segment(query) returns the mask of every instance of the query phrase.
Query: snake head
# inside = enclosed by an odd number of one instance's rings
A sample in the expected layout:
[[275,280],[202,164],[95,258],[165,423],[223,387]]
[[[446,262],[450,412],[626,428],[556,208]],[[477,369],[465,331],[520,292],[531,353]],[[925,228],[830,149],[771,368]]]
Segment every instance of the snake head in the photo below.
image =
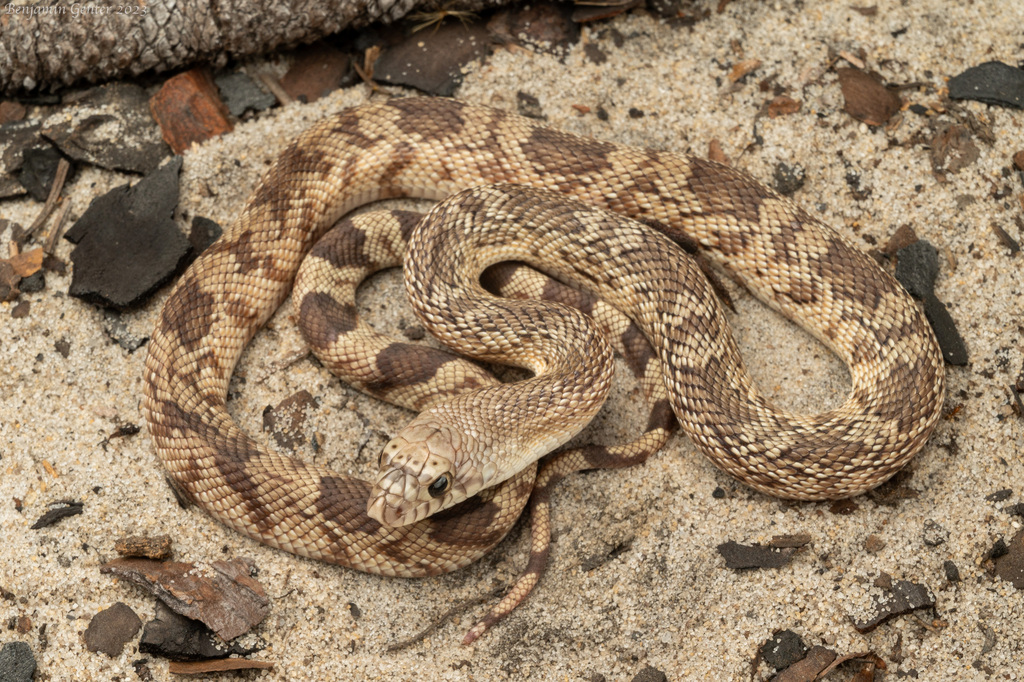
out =
[[463,437],[457,430],[431,423],[419,423],[415,420],[384,447],[380,457],[378,477],[372,489],[367,508],[368,516],[385,526],[398,527],[414,523],[463,500],[479,491],[484,486],[474,467],[465,465],[460,469],[456,467],[458,453]]

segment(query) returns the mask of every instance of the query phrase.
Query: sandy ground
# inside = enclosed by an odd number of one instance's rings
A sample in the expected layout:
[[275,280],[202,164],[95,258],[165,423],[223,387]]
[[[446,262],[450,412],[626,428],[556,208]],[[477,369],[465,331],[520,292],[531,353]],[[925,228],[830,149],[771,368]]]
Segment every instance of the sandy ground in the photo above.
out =
[[[530,600],[471,648],[458,643],[485,606],[474,606],[421,642],[389,654],[387,646],[414,633],[455,604],[508,584],[526,562],[528,535],[521,526],[488,557],[456,575],[424,580],[385,579],[316,563],[261,546],[174,502],[147,434],[100,443],[122,423],[143,424],[138,408],[145,350],[129,354],[103,334],[104,313],[65,295],[70,279],[49,274],[45,291],[30,295],[30,316],[13,320],[10,304],[0,304],[0,585],[16,599],[0,599],[1,640],[30,643],[39,664],[38,680],[136,680],[137,639],[116,658],[86,650],[81,636],[93,614],[123,600],[147,621],[154,612],[154,598],[98,572],[122,534],[171,534],[182,561],[252,556],[274,605],[258,633],[269,645],[258,657],[278,663],[274,671],[237,674],[240,679],[549,680],[630,679],[648,664],[674,679],[748,680],[757,649],[774,631],[786,628],[842,654],[871,650],[887,661],[889,679],[1024,680],[1024,605],[1021,593],[986,571],[982,558],[997,539],[1011,539],[1022,520],[1001,510],[1024,495],[1024,420],[1011,412],[1008,387],[1024,368],[1023,268],[990,232],[993,223],[1019,238],[1021,177],[1002,175],[1024,139],[1024,112],[973,103],[960,105],[993,130],[994,143],[979,142],[980,159],[942,183],[932,175],[925,145],[904,143],[926,127],[927,118],[908,112],[888,130],[871,129],[846,115],[828,50],[858,53],[890,82],[943,87],[946,78],[985,61],[1021,62],[1024,6],[1016,2],[878,1],[876,16],[863,16],[846,2],[733,2],[693,28],[677,28],[639,11],[588,28],[563,60],[523,49],[503,49],[471,67],[457,97],[513,110],[520,89],[538,98],[550,124],[576,133],[704,155],[715,138],[733,163],[768,181],[777,161],[804,166],[808,181],[795,197],[862,248],[883,244],[898,227],[909,223],[942,254],[938,290],[966,340],[972,364],[948,370],[947,418],[910,466],[916,497],[886,507],[863,497],[849,516],[831,513],[828,504],[788,503],[757,494],[711,467],[682,436],[640,469],[574,476],[555,497],[556,542],[547,575]],[[321,461],[344,470],[365,471],[371,455],[408,417],[345,388],[308,360],[280,369],[302,346],[286,304],[240,363],[231,410],[249,433],[259,433],[262,409],[304,387],[323,402],[312,427],[327,437]],[[315,103],[281,108],[185,155],[181,211],[230,223],[265,166],[293,135],[325,114],[368,100],[369,88],[359,85]],[[808,412],[841,402],[849,384],[845,369],[820,344],[734,288],[739,310],[731,318],[749,366],[765,392],[784,406]],[[897,618],[867,635],[858,634],[849,619],[869,612],[880,572],[927,585],[937,597],[936,611]],[[736,572],[726,568],[715,547],[723,542],[762,543],[785,533],[809,533],[813,541],[784,569]],[[635,385],[625,379],[587,439],[610,441],[627,439],[644,421]],[[385,331],[414,320],[409,310],[396,310],[397,278],[382,277],[370,286],[360,306]],[[76,219],[92,198],[125,181],[111,172],[85,169],[71,188]],[[770,96],[756,85],[769,76],[803,104],[798,114],[754,119]],[[85,513],[38,532],[28,529],[51,501],[84,501]],[[145,337],[153,326],[166,290],[142,310],[120,316],[132,332]],[[734,87],[725,79],[734,62],[755,58],[763,63],[748,83]],[[28,225],[38,208],[28,201],[2,204],[3,215]],[[927,520],[949,531],[946,543],[928,547],[921,536]],[[857,171],[870,197],[856,202],[845,180],[848,170]],[[904,99],[927,105],[939,97],[923,88],[903,91]],[[584,44],[595,43],[609,58],[597,66],[584,57]],[[149,660],[153,680],[171,679],[163,661]],[[7,628],[12,616],[31,619],[27,634]],[[963,581],[948,583],[942,567],[954,561]],[[608,111],[607,121],[574,109],[573,104]],[[1014,494],[999,504],[984,498],[1005,487]],[[885,544],[870,553],[864,543],[872,534]],[[54,349],[61,338],[71,343],[67,359]],[[347,453],[366,442],[355,465]],[[850,679],[848,667],[828,679]],[[763,664],[753,679],[771,677]],[[1005,184],[1011,196],[992,197]]]

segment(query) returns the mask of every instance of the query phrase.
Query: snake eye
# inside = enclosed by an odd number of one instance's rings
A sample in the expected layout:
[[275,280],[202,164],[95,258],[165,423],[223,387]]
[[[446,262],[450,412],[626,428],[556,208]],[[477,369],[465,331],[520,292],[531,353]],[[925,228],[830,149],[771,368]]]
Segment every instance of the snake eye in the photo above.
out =
[[449,474],[442,474],[429,485],[428,492],[432,498],[438,498],[445,494],[451,488],[451,480]]

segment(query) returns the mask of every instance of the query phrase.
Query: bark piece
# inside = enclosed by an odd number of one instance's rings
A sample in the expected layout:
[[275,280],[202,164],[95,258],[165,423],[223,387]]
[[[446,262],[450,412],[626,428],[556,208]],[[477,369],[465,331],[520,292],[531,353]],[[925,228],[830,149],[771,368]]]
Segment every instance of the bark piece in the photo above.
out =
[[84,634],[85,646],[92,652],[102,652],[113,658],[119,656],[123,650],[126,643],[132,639],[142,626],[142,622],[131,608],[124,603],[118,602],[112,606],[94,615]]
[[56,523],[60,520],[69,517],[82,514],[84,506],[82,502],[72,501],[61,501],[63,502],[52,503],[49,510],[42,515],[31,527],[32,531],[45,528]]
[[194,143],[198,143],[232,130],[233,126],[229,120],[227,108],[220,99],[219,93],[208,71],[204,68],[197,68],[170,78],[150,100],[150,109],[161,130],[163,139],[175,154],[181,154]]
[[731,541],[719,545],[717,549],[726,561],[726,567],[732,569],[769,568],[781,568],[789,563],[792,555],[796,550],[792,548],[776,548],[757,545],[744,545]]
[[138,557],[159,560],[165,560],[171,557],[172,551],[172,542],[170,536],[165,535],[155,537],[135,536],[120,539],[115,542],[115,550],[123,557]]
[[31,647],[23,641],[6,642],[0,650],[0,680],[7,682],[31,682],[34,678],[36,667],[36,662]]
[[114,574],[130,581],[152,592],[176,612],[204,623],[226,641],[242,635],[263,620],[269,611],[270,604],[261,585],[249,575],[252,565],[248,560],[240,559],[212,562],[212,570],[197,568],[194,564],[178,562],[161,562],[145,559],[116,559],[104,565],[100,572]]
[[87,90],[70,101],[75,107],[75,115],[70,117],[62,110],[44,120],[40,134],[55,145],[70,159],[112,170],[119,170],[142,174],[154,171],[169,154],[168,146],[160,139],[160,132],[149,112],[147,95],[141,86],[125,83],[116,83]]
[[875,126],[884,125],[900,108],[902,103],[898,95],[885,87],[878,76],[853,68],[842,68],[837,70],[841,89],[845,102],[845,111],[854,118]]
[[892,585],[885,595],[873,599],[873,607],[871,615],[863,620],[852,619],[854,627],[861,633],[867,633],[872,631],[884,622],[892,618],[917,610],[935,607],[935,597],[926,586],[908,581],[892,581]]
[[967,99],[980,101],[990,104],[1024,109],[1024,70],[996,61],[991,61],[969,68],[949,81],[949,96],[953,99]]
[[980,151],[972,139],[970,131],[964,126],[956,124],[945,124],[935,133],[930,142],[930,159],[933,171],[941,179],[942,173],[956,173],[977,161],[980,156]]
[[170,673],[182,675],[204,675],[208,673],[252,669],[273,669],[274,662],[236,658],[234,659],[222,659],[186,662],[172,662],[168,668]]
[[805,657],[791,665],[772,678],[772,682],[811,682],[817,679],[818,675],[830,665],[836,659],[836,652],[821,646],[815,646],[810,649]]
[[178,175],[182,162],[180,157],[142,179],[133,187],[121,186],[94,200],[80,219],[64,236],[76,246],[70,255],[74,265],[70,294],[94,304],[119,310],[124,310],[141,303],[160,286],[185,267],[191,252],[189,242],[171,219],[178,200]]

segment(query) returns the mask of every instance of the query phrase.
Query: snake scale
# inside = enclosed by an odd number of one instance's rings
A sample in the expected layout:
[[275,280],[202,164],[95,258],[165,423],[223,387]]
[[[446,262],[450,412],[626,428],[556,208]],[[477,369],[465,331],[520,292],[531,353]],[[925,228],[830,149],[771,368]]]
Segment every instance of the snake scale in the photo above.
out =
[[[815,500],[849,497],[878,485],[902,467],[922,447],[941,413],[944,376],[940,352],[921,311],[890,276],[822,223],[740,171],[689,156],[573,136],[497,110],[441,99],[391,99],[347,110],[318,123],[293,142],[268,171],[232,227],[189,268],[167,300],[149,344],[142,409],[158,453],[180,489],[221,522],[268,545],[366,571],[409,576],[433,574],[465,566],[500,539],[503,517],[518,514],[529,477],[515,476],[465,504],[397,529],[383,526],[365,514],[371,485],[269,451],[241,431],[225,409],[228,381],[243,348],[287,296],[301,260],[322,233],[353,208],[380,199],[405,196],[439,199],[482,185],[509,183],[547,189],[484,188],[443,201],[425,221],[442,227],[417,247],[414,234],[410,254],[427,261],[445,258],[438,235],[451,234],[445,248],[461,249],[473,242],[595,291],[631,316],[651,342],[663,367],[669,402],[684,431],[717,466],[759,491],[785,498]],[[841,407],[811,417],[778,412],[753,387],[707,284],[683,258],[671,241],[699,245],[702,254],[727,270],[761,300],[818,337],[849,366],[852,390]],[[439,317],[424,306],[440,288],[420,274],[406,276],[410,291],[424,294],[416,307],[423,319]],[[647,222],[664,232],[665,238],[650,228],[605,211]],[[493,217],[503,229],[493,232],[482,225]],[[556,203],[555,194],[587,205]]]

